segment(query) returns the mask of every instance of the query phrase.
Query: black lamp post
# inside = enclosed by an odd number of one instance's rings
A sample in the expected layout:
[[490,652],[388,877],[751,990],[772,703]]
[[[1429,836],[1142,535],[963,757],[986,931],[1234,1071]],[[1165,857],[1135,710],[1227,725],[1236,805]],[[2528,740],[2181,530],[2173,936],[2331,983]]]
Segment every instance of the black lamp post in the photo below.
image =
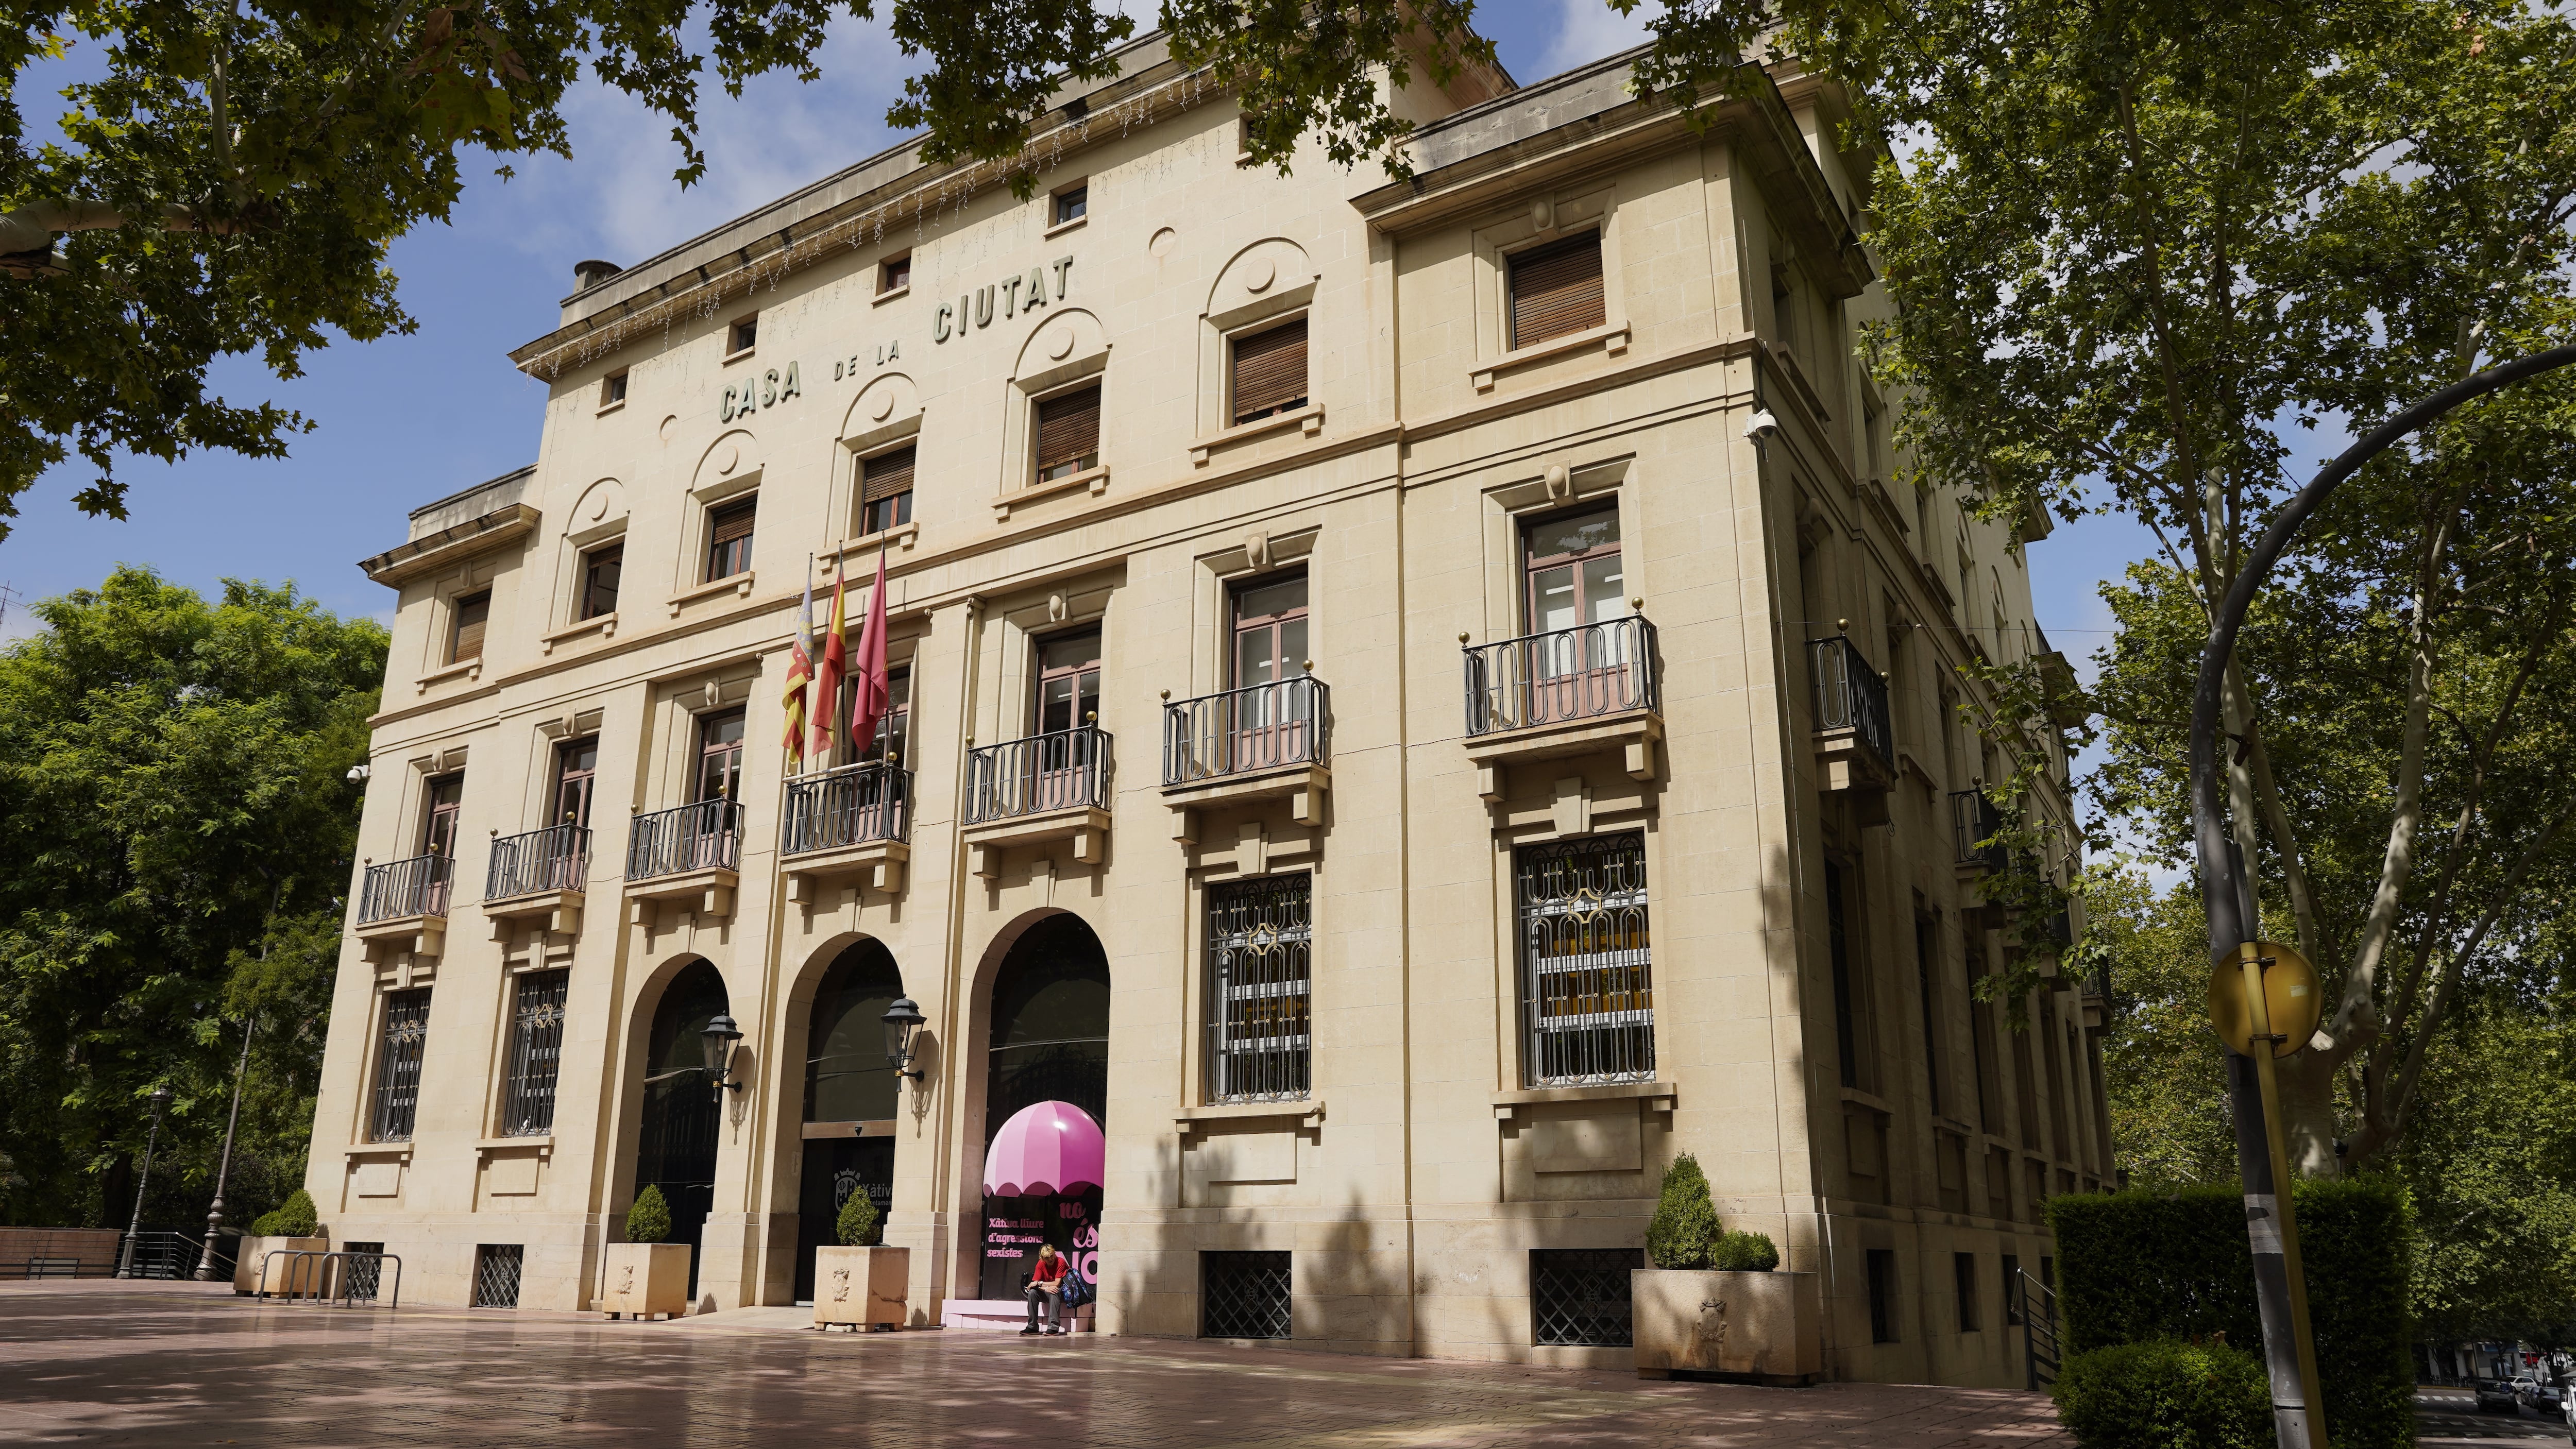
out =
[[896,1000],[882,1019],[885,1027],[888,1059],[901,1077],[920,1081],[926,1074],[919,1070],[908,1070],[914,1055],[913,1043],[917,1031],[927,1021],[917,1004],[907,996]]
[[140,1218],[152,1162],[157,1145],[157,1132],[162,1113],[173,1095],[165,1085],[157,1085],[148,1095],[152,1108],[150,1131],[147,1138],[147,1150],[138,1183],[134,1209],[117,1277],[133,1278],[135,1250],[140,1228]]
[[[2231,957],[2260,933],[2251,876],[2221,814],[2216,748],[2224,671],[2254,595],[2294,536],[2331,493],[2374,456],[2459,406],[2527,377],[2576,362],[2576,344],[2502,363],[2420,400],[2354,443],[2286,503],[2252,548],[2213,621],[2197,677],[2189,742],[2191,804],[2197,857],[2213,961]],[[2282,1449],[2322,1449],[2326,1442],[2319,1406],[2311,1402],[2301,1367],[2313,1359],[2304,1341],[2304,1307],[2296,1286],[2296,1222],[2278,1175],[2255,1060],[2229,1050],[2229,1093],[2244,1189],[2266,1363],[2272,1391],[2276,1438]]]
[[740,1091],[744,1084],[729,1077],[729,1065],[735,1046],[744,1035],[729,1014],[720,1013],[710,1020],[702,1032],[702,1046],[706,1070],[719,1098],[725,1089]]
[[244,1040],[219,1167],[218,1179],[207,1220],[206,1233],[199,1262],[192,1276],[195,1281],[211,1281],[215,1278],[216,1246],[224,1215],[224,1196],[242,1092],[255,1026],[255,1017],[245,1016]]

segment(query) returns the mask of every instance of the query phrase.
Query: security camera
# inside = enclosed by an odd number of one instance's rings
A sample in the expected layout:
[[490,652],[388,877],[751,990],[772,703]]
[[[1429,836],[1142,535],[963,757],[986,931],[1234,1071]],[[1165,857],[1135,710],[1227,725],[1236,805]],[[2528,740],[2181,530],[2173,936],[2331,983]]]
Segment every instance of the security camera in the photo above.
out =
[[346,777],[349,781],[362,783],[368,780],[371,774],[371,768],[368,763],[362,762],[350,768],[347,772]]
[[1777,434],[1779,430],[1778,420],[1772,412],[1765,408],[1754,412],[1747,422],[1744,435],[1758,441]]

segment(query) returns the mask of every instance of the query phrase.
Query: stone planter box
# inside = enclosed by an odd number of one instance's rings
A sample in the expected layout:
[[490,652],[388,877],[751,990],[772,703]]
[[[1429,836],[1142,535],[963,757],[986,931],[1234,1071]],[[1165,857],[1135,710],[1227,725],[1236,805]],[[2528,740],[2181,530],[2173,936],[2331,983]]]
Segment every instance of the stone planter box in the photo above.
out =
[[604,1246],[602,1285],[598,1308],[605,1316],[647,1319],[684,1316],[689,1306],[688,1284],[693,1248],[688,1244],[651,1244],[613,1243]]
[[240,1295],[267,1294],[272,1295],[313,1294],[323,1279],[324,1262],[318,1258],[299,1260],[283,1257],[274,1260],[263,1289],[261,1274],[268,1253],[302,1251],[321,1253],[330,1250],[327,1237],[256,1237],[246,1235],[238,1240],[233,1290]]
[[845,1325],[857,1332],[878,1327],[901,1328],[907,1320],[906,1305],[910,1249],[901,1247],[824,1246],[817,1249],[814,1312],[817,1326]]
[[1815,1273],[1632,1270],[1632,1312],[1635,1365],[1640,1378],[1666,1378],[1678,1372],[1716,1375],[1776,1385],[1805,1385],[1822,1375],[1820,1283]]

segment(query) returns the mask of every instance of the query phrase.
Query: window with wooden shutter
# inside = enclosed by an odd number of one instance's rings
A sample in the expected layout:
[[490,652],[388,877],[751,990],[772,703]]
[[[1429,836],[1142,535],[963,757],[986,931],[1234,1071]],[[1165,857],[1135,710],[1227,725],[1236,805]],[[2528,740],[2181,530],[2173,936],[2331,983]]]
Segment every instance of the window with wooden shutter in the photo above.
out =
[[1308,399],[1308,320],[1302,316],[1293,321],[1233,340],[1232,423],[1241,424],[1304,406]]
[[1509,258],[1511,347],[1517,349],[1604,324],[1606,319],[1600,237],[1597,232],[1516,254]]
[[1099,448],[1100,386],[1094,385],[1041,401],[1037,409],[1037,448],[1036,481],[1043,483],[1096,467]]
[[909,522],[915,469],[916,448],[910,445],[865,459],[861,464],[860,533],[866,535]]
[[897,292],[909,288],[912,259],[908,253],[902,256],[888,259],[881,263],[878,289],[881,294]]
[[621,541],[592,550],[584,556],[583,569],[584,575],[579,617],[585,620],[616,612],[622,572],[623,545]]
[[710,510],[707,582],[748,571],[750,564],[757,501],[755,496]]
[[479,658],[482,652],[490,604],[490,592],[484,592],[459,598],[453,604],[453,620],[449,663],[459,663]]

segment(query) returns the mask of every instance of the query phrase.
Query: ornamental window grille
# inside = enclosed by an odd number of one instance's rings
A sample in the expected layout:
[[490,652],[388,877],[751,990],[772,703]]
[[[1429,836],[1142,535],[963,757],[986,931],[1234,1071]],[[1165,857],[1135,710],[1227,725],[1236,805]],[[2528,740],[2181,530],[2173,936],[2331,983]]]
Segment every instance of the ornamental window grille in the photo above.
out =
[[1655,1070],[1647,885],[1642,833],[1565,840],[1522,850],[1517,857],[1516,888],[1521,940],[1524,1073],[1530,1086],[1650,1080]]
[[473,1308],[518,1308],[524,1250],[523,1245],[484,1245],[477,1246]]
[[1216,884],[1208,893],[1207,939],[1210,991],[1210,1099],[1217,1102],[1305,1098],[1309,1091],[1312,1038],[1311,997],[1311,877],[1300,873]]
[[413,1135],[431,994],[427,987],[388,993],[384,999],[370,1135],[372,1141],[409,1141]]
[[375,1302],[381,1290],[382,1263],[385,1247],[384,1243],[351,1241],[341,1244],[344,1291],[342,1295],[343,1301]]
[[569,971],[557,969],[526,973],[517,978],[509,1053],[502,1136],[544,1135],[552,1131],[563,1035]]
[[1283,1251],[1205,1251],[1200,1254],[1203,1310],[1201,1337],[1215,1339],[1287,1339],[1291,1337],[1291,1253]]
[[1535,1249],[1529,1255],[1534,1344],[1545,1346],[1629,1347],[1633,1345],[1631,1272],[1647,1267],[1642,1249]]

